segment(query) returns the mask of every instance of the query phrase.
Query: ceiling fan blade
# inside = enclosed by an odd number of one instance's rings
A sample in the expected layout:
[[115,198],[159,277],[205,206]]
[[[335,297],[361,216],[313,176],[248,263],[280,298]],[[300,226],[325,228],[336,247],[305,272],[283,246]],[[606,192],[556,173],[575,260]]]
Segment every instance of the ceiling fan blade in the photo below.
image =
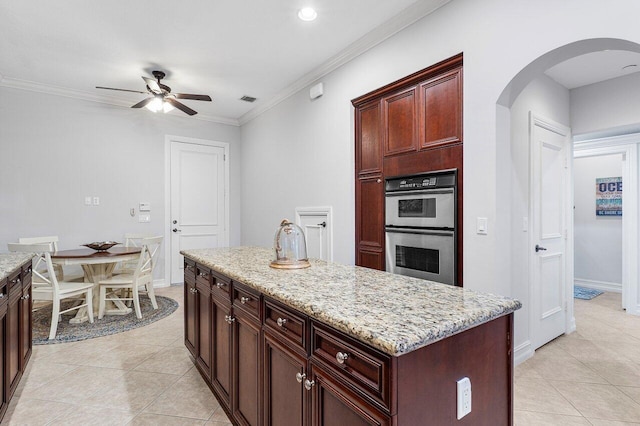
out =
[[197,114],[198,113],[194,110],[179,102],[173,98],[171,97],[165,97],[165,99],[164,100],[176,108],[179,109],[187,114],[192,116],[193,115]]
[[208,101],[212,101],[211,97],[207,95],[187,94],[179,93],[173,94],[173,96],[178,99],[187,99],[191,100]]
[[145,80],[146,84],[151,91],[157,94],[162,94],[162,90],[159,85],[158,82],[151,78],[146,77],[142,76],[143,80]]
[[133,108],[141,108],[145,106],[153,100],[156,98],[154,97],[149,97],[136,104],[130,107]]
[[125,89],[113,88],[108,87],[96,86],[96,88],[101,89],[111,90],[129,92],[144,94],[148,92],[145,92],[134,90]]

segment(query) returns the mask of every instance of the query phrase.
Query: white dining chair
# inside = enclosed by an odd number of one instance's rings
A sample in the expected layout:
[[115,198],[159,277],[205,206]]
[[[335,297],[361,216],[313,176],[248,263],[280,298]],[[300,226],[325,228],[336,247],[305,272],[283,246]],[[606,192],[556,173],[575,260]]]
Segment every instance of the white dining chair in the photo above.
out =
[[[42,237],[22,237],[18,239],[18,242],[24,244],[41,244],[46,243],[51,244],[52,250],[53,252],[58,251],[59,236],[44,236]],[[68,282],[73,281],[84,281],[84,273],[71,275],[67,273],[66,277],[62,265],[54,264],[54,269],[56,272],[58,280],[63,280]]]
[[[49,339],[54,339],[57,332],[58,323],[61,319],[62,314],[75,310],[86,307],[89,320],[93,324],[93,283],[59,281],[55,272],[50,253],[52,249],[51,243],[39,244],[9,243],[9,250],[13,252],[31,252],[35,254],[32,270],[32,296],[35,301],[52,301],[52,314]],[[68,300],[83,300],[85,303],[75,304],[70,308],[61,311],[61,301]],[[44,270],[38,266],[45,265]]]
[[[124,233],[125,247],[141,247],[142,241],[144,238],[148,238],[154,236],[150,234],[138,233]],[[129,261],[121,262],[116,267],[114,274],[123,274],[121,273],[133,274],[138,261],[132,260]]]
[[[156,260],[155,256],[162,241],[163,237],[159,236],[158,237],[142,238],[141,243],[142,248],[140,255],[133,273],[122,273],[113,275],[112,277],[99,282],[99,307],[98,318],[101,319],[104,315],[107,300],[133,301],[137,318],[142,319],[139,294],[141,289],[147,293],[154,309],[158,308],[153,287],[153,271]],[[122,290],[126,290],[126,294],[122,295]]]

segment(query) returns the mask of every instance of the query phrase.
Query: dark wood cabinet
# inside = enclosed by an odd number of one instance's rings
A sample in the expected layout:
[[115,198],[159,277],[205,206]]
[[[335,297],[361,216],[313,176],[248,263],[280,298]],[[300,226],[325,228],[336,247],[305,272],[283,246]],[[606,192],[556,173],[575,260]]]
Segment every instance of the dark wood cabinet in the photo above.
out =
[[32,351],[32,316],[31,279],[27,280],[23,280],[23,288],[19,306],[20,328],[20,370],[24,371],[30,358]]
[[212,348],[211,383],[213,387],[218,393],[228,411],[231,404],[232,364],[232,323],[234,320],[232,316],[230,300],[219,298],[215,296],[211,298],[211,314]]
[[6,351],[7,347],[5,343],[6,333],[6,319],[8,303],[8,294],[7,292],[8,288],[6,279],[0,280],[0,422],[3,417],[8,407],[8,399],[6,396],[6,387],[5,376],[6,378],[5,368],[7,356]]
[[[355,244],[357,265],[381,270],[385,270],[384,221],[385,214],[384,195],[384,183],[386,178],[449,169],[457,169],[459,178],[457,194],[458,218],[462,216],[462,111],[462,53],[352,100],[355,111]],[[458,219],[457,228],[457,270],[456,285],[462,285],[462,221]]]
[[184,331],[185,345],[195,359],[197,359],[197,344],[196,340],[197,326],[197,317],[198,313],[197,309],[196,285],[195,264],[196,263],[185,258],[184,277]]
[[22,287],[21,283],[20,271],[8,277],[9,293],[6,321],[6,337],[5,344],[6,348],[5,369],[5,391],[7,395],[7,400],[11,399],[21,377],[21,372],[20,368],[21,362],[20,337],[21,332],[20,321],[20,308],[22,300]]
[[234,295],[233,306],[233,347],[234,353],[232,357],[233,364],[232,393],[232,413],[237,422],[244,426],[257,426],[262,424],[262,379],[261,362],[262,352],[260,312],[260,296],[247,289],[241,289],[239,284],[234,283],[233,288]]
[[418,97],[416,93],[416,87],[411,87],[387,96],[382,97],[383,112],[384,156],[394,155],[418,150],[417,149],[418,131],[418,124],[416,119],[418,108]]
[[211,306],[211,271],[207,268],[203,268],[198,265],[196,268],[195,303],[197,309],[196,322],[197,320],[196,349],[196,361],[200,369],[206,376],[210,377],[212,368],[211,333],[211,329],[212,325],[211,316],[212,311]]

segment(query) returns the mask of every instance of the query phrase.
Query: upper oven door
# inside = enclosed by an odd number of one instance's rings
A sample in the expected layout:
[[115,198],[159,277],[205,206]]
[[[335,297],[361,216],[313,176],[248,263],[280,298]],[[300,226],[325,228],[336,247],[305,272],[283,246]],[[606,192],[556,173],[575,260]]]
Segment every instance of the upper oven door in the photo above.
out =
[[445,188],[441,189],[412,191],[390,192],[386,193],[385,200],[386,198],[386,226],[399,227],[414,227],[443,228],[454,229],[455,225],[455,196],[453,188]]

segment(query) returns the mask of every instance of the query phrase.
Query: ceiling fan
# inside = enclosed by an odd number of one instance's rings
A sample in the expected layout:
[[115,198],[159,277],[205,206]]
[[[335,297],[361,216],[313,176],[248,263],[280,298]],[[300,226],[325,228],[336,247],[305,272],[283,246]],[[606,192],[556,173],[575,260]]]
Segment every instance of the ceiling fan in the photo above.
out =
[[198,113],[177,100],[178,99],[183,99],[205,101],[212,101],[211,97],[207,95],[188,94],[180,93],[171,93],[171,88],[161,83],[166,74],[162,71],[155,70],[152,73],[156,80],[151,78],[142,76],[142,78],[146,83],[146,92],[134,90],[96,86],[96,88],[101,89],[130,92],[144,94],[148,93],[153,96],[145,99],[130,108],[139,108],[146,107],[155,112],[162,110],[166,113],[170,111],[174,107],[184,112],[189,115],[194,115]]

